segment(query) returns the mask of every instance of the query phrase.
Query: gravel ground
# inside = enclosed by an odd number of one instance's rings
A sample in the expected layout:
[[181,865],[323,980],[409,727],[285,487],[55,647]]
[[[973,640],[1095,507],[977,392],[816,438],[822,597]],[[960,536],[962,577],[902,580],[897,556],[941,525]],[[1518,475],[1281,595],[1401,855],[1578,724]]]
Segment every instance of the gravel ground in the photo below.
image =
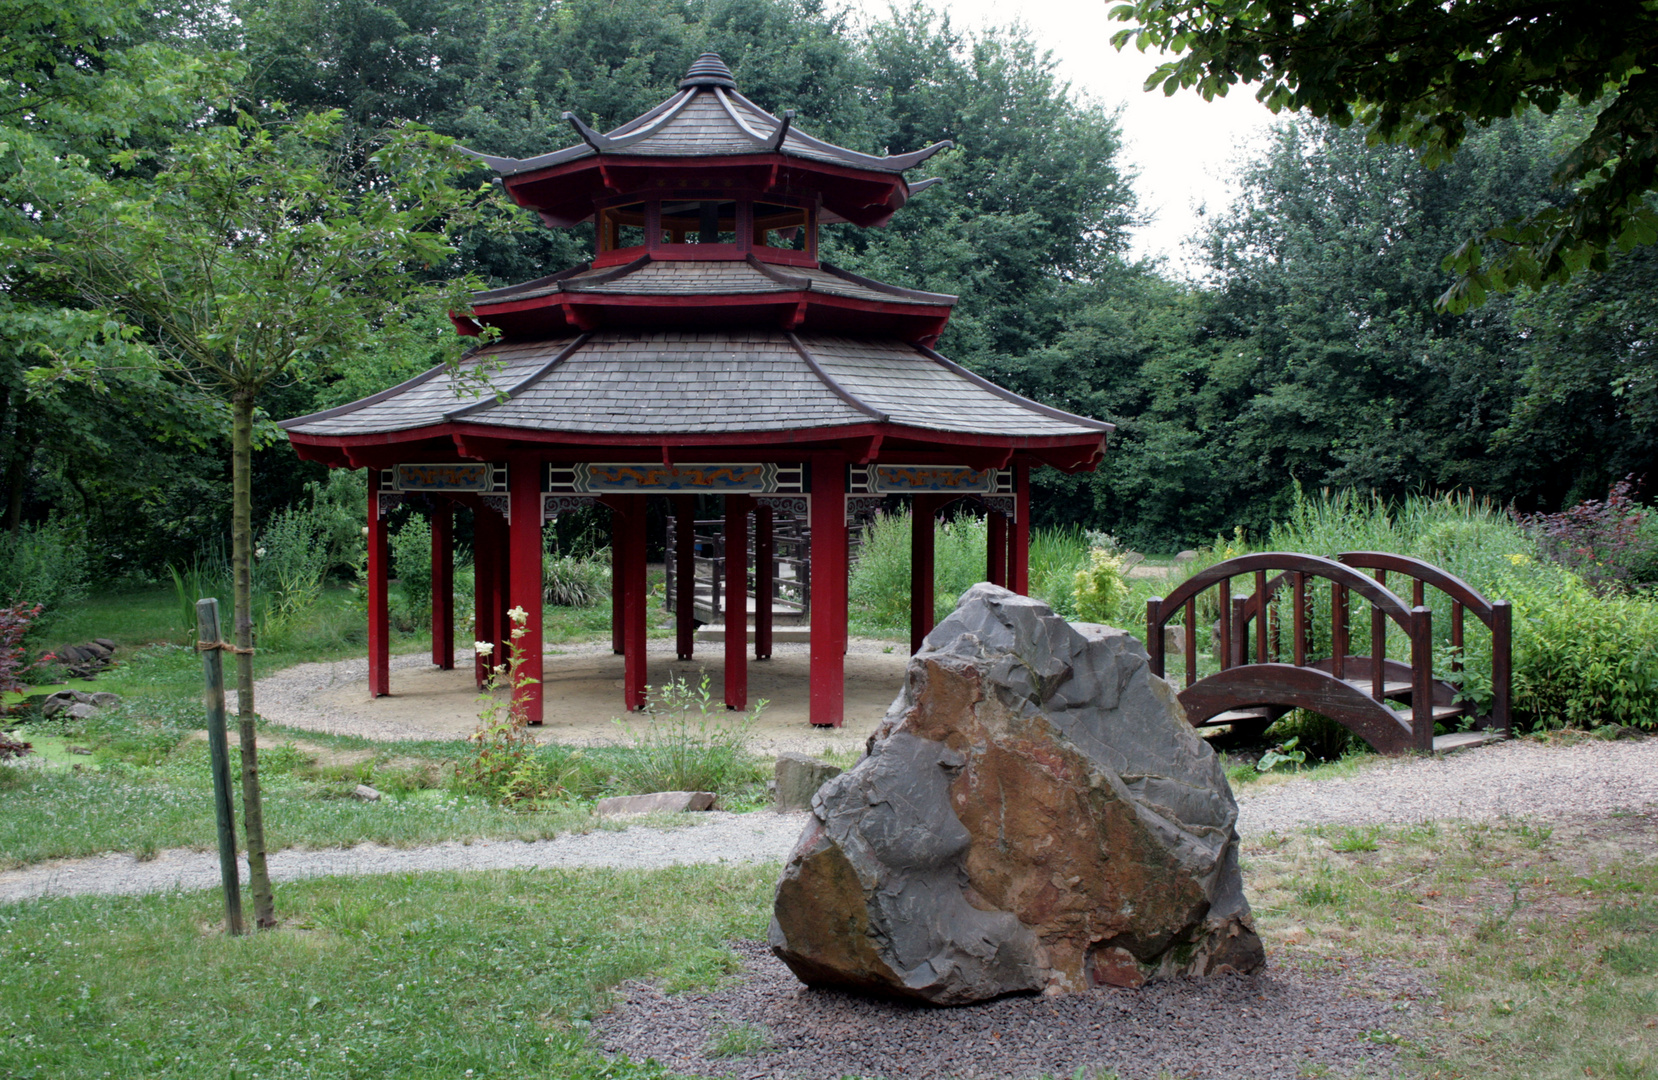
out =
[[1613,810],[1642,810],[1658,802],[1658,737],[1613,742],[1587,741],[1574,746],[1551,745],[1519,740],[1493,744],[1433,759],[1404,759],[1371,767],[1351,778],[1298,781],[1240,793],[1240,831],[1245,837],[1321,824],[1352,825],[1416,823],[1427,820],[1489,820],[1505,816],[1563,820],[1598,818]]
[[[1252,976],[1154,983],[1137,991],[1102,990],[1062,997],[1014,997],[966,1008],[932,1008],[807,989],[760,943],[737,942],[746,969],[736,981],[712,993],[669,996],[646,984],[627,983],[617,1009],[594,1020],[594,1036],[607,1052],[654,1058],[675,1072],[743,1080],[786,1076],[792,1080],[835,1080],[844,1076],[1018,1080],[1111,1070],[1125,1080],[1169,1075],[1209,1078],[1289,1078],[1313,1075],[1389,1075],[1398,1054],[1393,1042],[1376,1034],[1407,1035],[1419,1027],[1433,993],[1415,974],[1381,970],[1315,978],[1283,968]],[[750,1053],[713,1057],[723,1034],[734,1029],[748,1036]]]
[[[1614,810],[1644,810],[1658,803],[1658,739],[1548,746],[1524,742],[1496,744],[1437,759],[1413,759],[1375,766],[1352,778],[1292,781],[1240,795],[1240,833],[1248,837],[1317,825],[1401,824],[1448,819],[1488,820],[1508,816],[1563,821],[1599,818]],[[269,857],[273,877],[280,881],[327,875],[514,868],[600,866],[645,867],[726,861],[783,861],[804,826],[805,815],[711,813],[691,818],[684,827],[664,829],[641,825],[622,830],[572,834],[545,841],[478,841],[401,849],[371,844],[319,851],[285,849]],[[0,904],[42,896],[89,893],[126,894],[213,887],[219,878],[215,853],[172,848],[143,863],[127,853],[49,862],[0,874]]]
[[[270,876],[278,882],[321,876],[503,869],[591,867],[648,868],[714,862],[759,862],[783,859],[804,827],[805,814],[713,812],[693,816],[684,826],[663,829],[637,825],[620,831],[597,831],[532,842],[476,840],[415,848],[398,848],[371,844],[317,851],[287,849],[269,855]],[[127,854],[109,854],[86,859],[58,860],[0,874],[0,903],[74,894],[130,894],[215,888],[220,883],[217,853],[173,848],[144,863]]]

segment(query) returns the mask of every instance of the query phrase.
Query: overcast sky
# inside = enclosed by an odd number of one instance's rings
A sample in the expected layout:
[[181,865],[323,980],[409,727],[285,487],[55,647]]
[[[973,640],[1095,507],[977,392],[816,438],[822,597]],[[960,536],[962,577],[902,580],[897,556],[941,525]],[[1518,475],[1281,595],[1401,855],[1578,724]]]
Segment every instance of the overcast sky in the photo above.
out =
[[[1108,21],[1108,0],[934,0],[936,7],[949,11],[953,26],[972,30],[1022,21],[1038,45],[1053,52],[1063,75],[1077,88],[1111,107],[1123,103],[1122,124],[1126,146],[1125,163],[1140,174],[1135,186],[1143,209],[1156,215],[1153,222],[1135,234],[1135,255],[1167,255],[1174,270],[1183,263],[1181,243],[1194,234],[1199,222],[1198,206],[1218,211],[1231,200],[1230,178],[1238,151],[1259,137],[1274,118],[1246,89],[1235,89],[1229,97],[1206,103],[1195,91],[1181,91],[1172,97],[1142,91],[1141,84],[1160,60],[1129,47],[1120,54],[1109,46],[1110,35],[1125,24]],[[877,18],[888,12],[888,0],[848,0],[868,16]]]

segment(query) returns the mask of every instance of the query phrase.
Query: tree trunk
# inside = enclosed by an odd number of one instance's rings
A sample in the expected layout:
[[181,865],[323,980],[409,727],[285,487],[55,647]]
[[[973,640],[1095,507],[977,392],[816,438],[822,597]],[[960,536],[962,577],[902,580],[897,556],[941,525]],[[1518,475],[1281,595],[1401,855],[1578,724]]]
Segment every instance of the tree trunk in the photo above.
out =
[[251,440],[253,413],[253,394],[239,391],[233,398],[233,512],[232,531],[238,703],[238,726],[241,752],[244,823],[249,869],[249,888],[253,901],[255,925],[260,928],[275,927],[274,898],[267,866],[257,754],[254,703],[253,629],[251,587],[252,540],[251,529]]

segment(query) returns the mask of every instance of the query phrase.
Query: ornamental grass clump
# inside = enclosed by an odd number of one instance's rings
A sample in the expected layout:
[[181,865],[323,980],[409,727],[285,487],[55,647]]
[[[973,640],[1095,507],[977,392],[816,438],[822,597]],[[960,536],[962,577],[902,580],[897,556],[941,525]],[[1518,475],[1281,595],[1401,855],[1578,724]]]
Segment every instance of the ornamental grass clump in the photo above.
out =
[[747,713],[731,714],[711,696],[709,679],[706,673],[695,688],[679,677],[662,686],[650,688],[644,712],[615,721],[623,736],[622,751],[615,758],[615,783],[619,794],[642,794],[663,791],[698,791],[731,792],[764,780],[764,769],[747,749],[753,726],[768,702],[760,700]]

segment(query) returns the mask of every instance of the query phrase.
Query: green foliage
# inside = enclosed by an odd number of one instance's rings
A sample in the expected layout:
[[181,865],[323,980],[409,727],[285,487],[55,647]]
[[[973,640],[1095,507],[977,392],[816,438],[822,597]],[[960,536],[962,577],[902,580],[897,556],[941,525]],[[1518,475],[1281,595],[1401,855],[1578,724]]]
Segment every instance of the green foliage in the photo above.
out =
[[1126,614],[1125,607],[1130,591],[1126,579],[1124,558],[1097,547],[1090,552],[1090,564],[1086,570],[1078,571],[1073,579],[1076,615],[1080,621],[1094,623],[1110,623]]
[[254,565],[255,590],[270,598],[265,620],[273,630],[278,623],[288,623],[312,609],[320,598],[328,567],[328,547],[313,508],[295,507],[280,512],[272,517],[258,537]]
[[1258,772],[1267,773],[1278,769],[1297,770],[1304,764],[1307,756],[1306,752],[1298,748],[1299,738],[1293,737],[1268,750],[1258,759],[1255,767]]
[[[861,626],[873,632],[903,633],[909,625],[911,582],[911,514],[878,514],[865,534],[849,579],[849,601]],[[949,615],[963,591],[984,579],[987,568],[987,527],[982,520],[963,516],[936,526],[934,549],[935,622]]]
[[[1136,25],[1113,35],[1113,43],[1173,52],[1146,80],[1147,90],[1160,84],[1167,94],[1194,87],[1209,100],[1241,82],[1261,84],[1256,96],[1271,108],[1303,111],[1343,127],[1358,122],[1371,141],[1408,144],[1430,169],[1450,161],[1471,131],[1535,110],[1550,115],[1569,103],[1597,109],[1594,121],[1572,135],[1555,165],[1552,181],[1571,196],[1563,205],[1546,206],[1470,237],[1447,261],[1461,276],[1443,299],[1458,310],[1483,302],[1489,290],[1560,281],[1588,268],[1605,269],[1609,253],[1658,241],[1658,214],[1649,198],[1658,187],[1651,114],[1658,105],[1658,83],[1642,70],[1658,44],[1658,12],[1644,3],[1619,4],[1585,20],[1576,6],[1508,0],[1462,5],[1421,5],[1398,0],[1319,0],[1291,5],[1278,0],[1250,0],[1228,4],[1134,0],[1114,7],[1113,17]],[[1487,262],[1482,241],[1498,252]]]
[[391,538],[392,567],[405,602],[414,617],[430,614],[432,597],[432,533],[430,523],[424,515],[413,512]]
[[761,764],[747,751],[752,726],[767,702],[757,701],[746,714],[728,718],[724,705],[712,699],[706,674],[695,688],[680,678],[651,690],[644,713],[615,720],[629,754],[616,758],[617,777],[622,789],[630,792],[685,791],[731,792],[765,778]]
[[544,592],[545,602],[550,605],[582,608],[593,607],[609,597],[611,586],[611,568],[608,559],[595,556],[559,555],[547,552],[543,557]]
[[39,625],[47,625],[64,607],[86,597],[90,574],[89,557],[84,531],[78,523],[61,519],[53,519],[40,524],[22,524],[15,533],[0,533],[0,601],[20,602],[40,606],[44,613]]

